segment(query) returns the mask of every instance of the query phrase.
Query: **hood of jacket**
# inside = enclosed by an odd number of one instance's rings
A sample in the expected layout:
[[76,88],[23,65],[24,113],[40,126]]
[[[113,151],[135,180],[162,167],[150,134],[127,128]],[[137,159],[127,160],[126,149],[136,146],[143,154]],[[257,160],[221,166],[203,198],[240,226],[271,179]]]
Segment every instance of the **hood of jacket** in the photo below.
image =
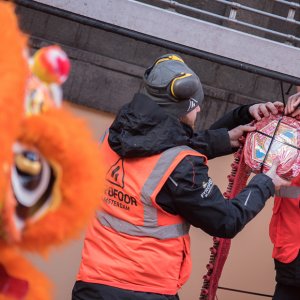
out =
[[136,94],[131,102],[125,105],[121,108],[114,121],[109,129],[109,134],[108,141],[110,146],[116,153],[122,157],[144,157],[160,153],[167,149],[181,145],[189,145],[189,138],[193,135],[193,131],[189,126],[182,123],[176,118],[168,114],[157,104],[147,96],[142,94]]

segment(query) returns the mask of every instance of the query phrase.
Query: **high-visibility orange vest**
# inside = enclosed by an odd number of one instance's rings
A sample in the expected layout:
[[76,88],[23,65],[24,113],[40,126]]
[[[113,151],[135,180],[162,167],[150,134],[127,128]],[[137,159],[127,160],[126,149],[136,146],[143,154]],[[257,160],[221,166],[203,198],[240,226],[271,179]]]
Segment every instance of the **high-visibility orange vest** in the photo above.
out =
[[293,185],[281,188],[279,196],[275,197],[275,199],[272,218],[270,224],[270,236],[271,240],[274,245],[272,257],[283,263],[288,263],[292,261],[297,257],[300,247],[300,186],[294,182]]
[[97,216],[89,227],[85,239],[80,269],[77,279],[85,282],[98,283],[130,290],[174,295],[189,277],[191,266],[190,250],[189,225],[178,215],[173,215],[163,210],[155,201],[157,195],[172,172],[182,159],[189,155],[206,157],[186,146],[180,146],[169,149],[158,155],[142,158],[131,158],[121,159],[109,146],[106,138],[102,146],[102,151],[107,163],[107,187],[103,197],[102,210],[97,212]]

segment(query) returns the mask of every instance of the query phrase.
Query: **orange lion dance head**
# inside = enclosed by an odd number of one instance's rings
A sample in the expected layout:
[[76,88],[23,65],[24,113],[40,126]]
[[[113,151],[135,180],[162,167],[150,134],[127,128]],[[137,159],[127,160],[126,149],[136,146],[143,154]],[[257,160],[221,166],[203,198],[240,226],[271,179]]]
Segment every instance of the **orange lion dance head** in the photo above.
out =
[[17,21],[11,4],[0,2],[0,18],[1,22],[0,31],[0,36],[1,40],[0,47],[0,118],[0,128],[2,128],[0,136],[1,151],[0,152],[0,194],[1,202],[3,201],[3,197],[8,178],[9,167],[12,161],[12,146],[17,134],[23,112],[23,101],[25,94],[25,89],[28,73],[28,66],[25,58],[26,40],[25,36],[19,31]]
[[[12,6],[6,3],[0,2],[0,19],[2,24],[0,31],[1,45],[0,43],[1,54],[0,75],[3,79],[0,83],[0,104],[3,108],[0,121],[3,128],[7,129],[9,136],[0,135],[6,145],[6,157],[1,150],[1,162],[7,173],[1,175],[1,189],[6,192],[2,202],[1,211],[0,280],[0,299],[31,300],[51,300],[50,285],[44,275],[33,267],[22,255],[22,250],[44,253],[49,249],[64,243],[79,234],[98,206],[104,178],[97,144],[93,139],[86,125],[61,106],[61,91],[59,86],[66,78],[70,69],[66,54],[57,46],[44,48],[37,52],[34,57],[25,63],[23,55],[26,44],[25,38],[18,30]],[[7,178],[10,174],[10,185],[4,186]],[[19,122],[22,111],[22,104],[24,108],[23,117]],[[31,76],[26,72],[31,65]],[[8,29],[13,32],[6,35]],[[24,96],[25,84],[26,82],[26,95]]]

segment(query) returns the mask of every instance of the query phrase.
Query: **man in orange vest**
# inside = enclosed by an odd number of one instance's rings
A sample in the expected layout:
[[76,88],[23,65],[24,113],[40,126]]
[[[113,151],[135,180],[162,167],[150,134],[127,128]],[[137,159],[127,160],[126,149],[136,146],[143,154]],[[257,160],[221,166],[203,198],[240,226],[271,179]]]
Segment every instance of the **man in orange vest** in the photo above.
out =
[[[276,194],[273,210],[272,218],[270,224],[270,237],[274,246],[272,255],[275,263],[276,277],[276,282],[277,282],[273,300],[300,300],[300,234],[300,175],[292,181],[292,185],[287,187],[282,187]],[[300,110],[298,107],[300,103],[300,93],[297,93],[289,98],[285,111],[286,115],[293,117],[299,118],[300,114]]]
[[242,133],[256,129],[248,125],[243,125],[270,113],[276,114],[280,103],[259,104],[241,107],[228,114],[215,125],[216,130],[210,130],[198,133],[193,131],[196,117],[203,99],[203,92],[199,78],[184,62],[180,56],[170,54],[159,57],[144,75],[144,85],[140,93],[136,94],[131,102],[121,108],[103,141],[101,150],[107,164],[106,189],[102,197],[102,210],[98,211],[86,234],[79,273],[72,294],[72,300],[148,300],[179,299],[177,292],[189,277],[191,268],[189,229],[190,225],[200,228],[210,235],[232,239],[264,207],[266,200],[274,194],[275,188],[289,184],[276,175],[276,165],[268,173],[255,175],[243,191],[230,201],[226,200],[219,189],[208,175],[207,159],[230,153],[239,145],[238,141]]

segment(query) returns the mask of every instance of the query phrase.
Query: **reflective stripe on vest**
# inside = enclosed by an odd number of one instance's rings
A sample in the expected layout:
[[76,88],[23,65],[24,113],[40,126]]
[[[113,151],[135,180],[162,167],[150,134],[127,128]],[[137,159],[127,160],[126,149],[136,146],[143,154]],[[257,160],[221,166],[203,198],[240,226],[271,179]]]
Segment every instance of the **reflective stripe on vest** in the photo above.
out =
[[172,163],[174,159],[178,156],[180,152],[187,150],[192,150],[187,146],[176,146],[178,147],[171,148],[163,152],[161,156],[149,177],[145,183],[142,189],[141,194],[141,198],[144,205],[144,226],[157,226],[157,210],[152,204],[151,196],[153,192]]
[[284,186],[280,188],[280,189],[276,194],[276,196],[287,198],[298,198],[300,195],[300,187],[298,186]]
[[190,225],[186,223],[163,226],[151,227],[138,226],[123,220],[121,220],[108,214],[104,212],[97,212],[97,217],[103,226],[109,227],[119,232],[134,236],[144,236],[156,238],[161,240],[166,239],[174,238],[185,235],[189,232]]
[[147,180],[142,188],[141,195],[141,202],[143,203],[144,217],[144,226],[138,226],[110,215],[104,212],[97,212],[97,218],[103,226],[109,227],[119,232],[135,236],[147,236],[161,239],[176,238],[188,234],[190,225],[185,223],[163,226],[158,226],[157,208],[153,206],[151,196],[162,179],[165,173],[169,168],[174,160],[182,151],[191,150],[191,148],[187,146],[176,146],[178,147],[171,148],[163,152]]
[[103,143],[105,138],[108,134],[109,133],[109,129],[106,129],[104,133],[100,138],[99,141],[101,145]]

